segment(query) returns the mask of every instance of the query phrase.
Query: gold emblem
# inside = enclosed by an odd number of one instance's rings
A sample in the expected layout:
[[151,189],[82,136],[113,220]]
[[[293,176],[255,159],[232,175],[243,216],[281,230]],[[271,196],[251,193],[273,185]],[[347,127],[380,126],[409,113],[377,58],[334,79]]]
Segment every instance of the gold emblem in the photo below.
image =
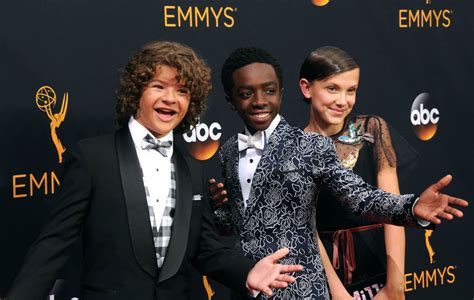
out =
[[53,88],[47,86],[43,86],[38,89],[35,97],[37,106],[41,111],[45,112],[50,120],[50,125],[51,137],[54,144],[56,148],[58,155],[59,163],[62,163],[62,155],[66,150],[62,144],[57,134],[56,129],[60,127],[61,123],[65,120],[68,104],[68,92],[64,93],[62,100],[61,107],[59,113],[53,113],[53,109],[55,106],[57,101],[56,94]]
[[432,247],[430,242],[430,238],[433,232],[433,230],[430,230],[426,229],[425,232],[425,243],[427,250],[429,254],[430,263],[431,265],[434,261],[434,256],[435,252]]
[[203,284],[207,294],[208,298],[208,300],[211,300],[213,296],[215,293],[211,286],[209,281],[207,277],[208,276],[203,276]]

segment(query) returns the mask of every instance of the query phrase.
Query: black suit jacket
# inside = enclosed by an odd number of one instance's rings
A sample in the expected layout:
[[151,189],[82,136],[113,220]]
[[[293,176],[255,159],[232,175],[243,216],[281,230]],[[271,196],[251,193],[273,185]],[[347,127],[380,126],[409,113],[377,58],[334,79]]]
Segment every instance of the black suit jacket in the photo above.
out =
[[[84,264],[80,300],[137,299],[189,299],[189,269],[191,263],[204,273],[241,292],[245,292],[245,279],[254,262],[245,259],[221,244],[215,228],[211,210],[204,194],[206,189],[197,161],[186,161],[176,147],[172,158],[176,167],[177,197],[172,234],[164,263],[160,271],[157,265],[146,199],[140,166],[128,127],[124,127],[113,134],[80,141],[77,153],[67,155],[60,191],[48,222],[29,251],[22,269],[8,294],[8,300],[38,300],[46,297],[60,270],[68,259],[68,251],[78,238],[82,238]],[[193,194],[204,195],[203,201],[193,201]]]

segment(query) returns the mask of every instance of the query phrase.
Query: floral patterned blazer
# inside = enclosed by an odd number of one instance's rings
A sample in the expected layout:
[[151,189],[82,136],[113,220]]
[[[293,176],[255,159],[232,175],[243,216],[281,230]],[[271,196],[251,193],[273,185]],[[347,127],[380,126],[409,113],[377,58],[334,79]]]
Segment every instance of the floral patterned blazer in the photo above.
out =
[[385,192],[367,184],[358,176],[342,166],[338,161],[332,140],[316,133],[305,133],[300,129],[291,126],[282,118],[276,129],[270,136],[253,178],[247,207],[244,206],[238,172],[239,157],[237,135],[230,138],[221,148],[221,161],[225,184],[228,194],[229,202],[216,211],[221,227],[227,231],[231,230],[240,237],[236,246],[247,257],[257,260],[285,246],[290,249],[290,254],[280,261],[286,264],[301,264],[305,269],[295,275],[297,280],[287,288],[275,290],[274,299],[330,299],[328,287],[318,247],[315,241],[315,196],[322,185],[327,186],[337,197],[346,208],[356,214],[363,215],[377,222],[413,226],[419,226],[411,212],[415,198],[413,194],[398,196]]

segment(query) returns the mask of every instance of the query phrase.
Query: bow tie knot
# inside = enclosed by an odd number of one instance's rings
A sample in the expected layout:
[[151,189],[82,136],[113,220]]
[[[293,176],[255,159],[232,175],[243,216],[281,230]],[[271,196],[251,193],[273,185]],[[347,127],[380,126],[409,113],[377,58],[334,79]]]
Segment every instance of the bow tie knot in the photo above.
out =
[[238,134],[238,144],[239,152],[245,150],[249,148],[253,148],[263,150],[264,148],[264,136],[262,131],[257,131],[254,135],[250,136],[248,136],[244,134]]
[[157,140],[148,134],[144,138],[142,144],[142,149],[145,150],[152,149],[157,151],[162,155],[167,158],[167,150],[171,148],[173,143],[171,140],[163,141]]

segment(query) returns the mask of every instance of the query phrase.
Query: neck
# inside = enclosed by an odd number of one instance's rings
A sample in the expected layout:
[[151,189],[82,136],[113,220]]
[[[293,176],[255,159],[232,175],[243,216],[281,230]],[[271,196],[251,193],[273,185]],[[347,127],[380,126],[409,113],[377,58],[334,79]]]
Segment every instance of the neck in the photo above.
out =
[[310,120],[308,124],[303,131],[308,132],[315,132],[325,136],[331,136],[336,134],[340,132],[344,126],[344,122],[343,122],[339,124],[329,124],[322,122],[318,122],[319,117],[315,117],[311,110],[310,116]]

